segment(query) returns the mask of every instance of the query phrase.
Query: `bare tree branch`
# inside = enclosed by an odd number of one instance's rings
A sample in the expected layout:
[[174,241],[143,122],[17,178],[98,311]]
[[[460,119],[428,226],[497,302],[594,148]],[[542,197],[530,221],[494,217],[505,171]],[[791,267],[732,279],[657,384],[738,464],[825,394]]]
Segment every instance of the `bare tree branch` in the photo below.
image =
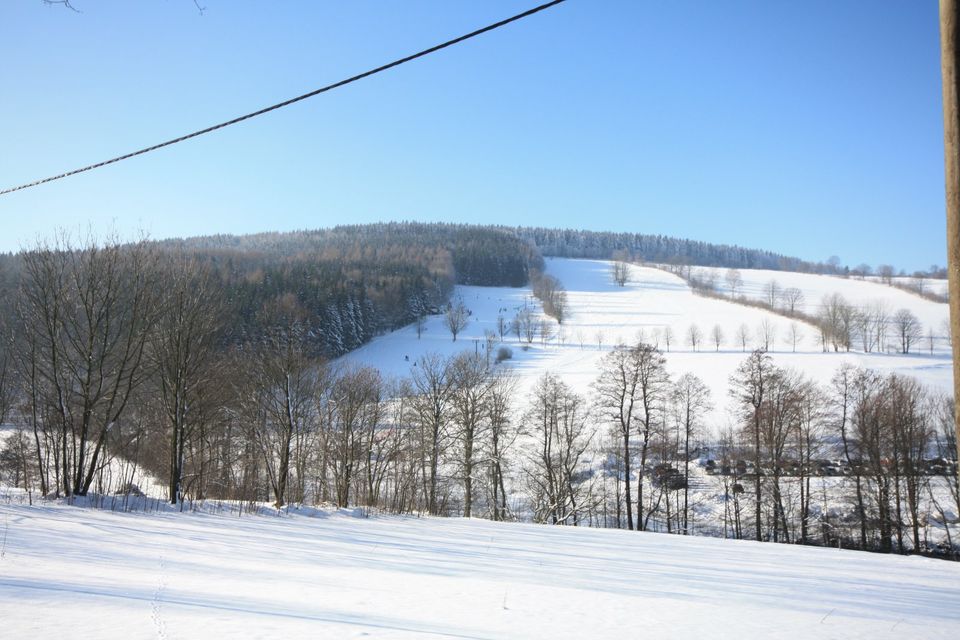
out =
[[54,5],[60,5],[77,13],[83,13],[73,6],[70,0],[42,0],[43,4],[51,6]]

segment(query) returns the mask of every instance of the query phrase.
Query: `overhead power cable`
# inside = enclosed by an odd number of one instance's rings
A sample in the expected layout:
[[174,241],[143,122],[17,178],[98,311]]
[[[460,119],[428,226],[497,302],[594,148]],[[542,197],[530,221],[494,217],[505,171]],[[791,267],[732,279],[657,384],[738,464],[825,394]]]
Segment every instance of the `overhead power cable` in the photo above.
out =
[[566,0],[553,0],[523,12],[424,50],[334,83],[212,126],[119,156],[49,177],[2,190],[0,196],[40,185],[122,161],[188,140],[250,119],[347,85],[463,42],[535,14],[564,2]]

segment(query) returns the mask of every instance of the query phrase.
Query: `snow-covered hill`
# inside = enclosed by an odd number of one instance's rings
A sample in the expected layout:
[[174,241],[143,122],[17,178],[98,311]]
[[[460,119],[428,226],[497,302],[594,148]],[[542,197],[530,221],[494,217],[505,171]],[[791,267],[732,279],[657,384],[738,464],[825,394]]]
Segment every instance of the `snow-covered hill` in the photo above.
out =
[[[547,259],[547,272],[557,277],[569,293],[570,317],[547,345],[538,340],[526,346],[513,335],[505,338],[514,355],[507,364],[520,373],[523,392],[544,372],[554,373],[580,392],[589,394],[604,354],[619,343],[631,343],[642,337],[667,351],[666,330],[672,334],[667,359],[669,369],[676,375],[692,370],[711,387],[715,406],[709,421],[715,431],[731,421],[731,403],[727,391],[729,377],[744,358],[744,349],[737,336],[742,325],[750,332],[747,351],[758,346],[757,330],[765,320],[775,331],[770,351],[778,364],[795,368],[825,384],[843,362],[911,375],[934,388],[948,390],[952,384],[951,358],[945,343],[938,343],[932,355],[927,352],[905,355],[885,353],[823,353],[813,327],[761,309],[741,305],[728,301],[696,296],[682,279],[659,269],[631,266],[631,279],[624,288],[612,283],[608,261]],[[496,331],[498,314],[509,320],[525,305],[540,310],[529,289],[459,287],[457,293],[472,312],[471,322],[454,343],[440,316],[430,318],[420,340],[411,326],[378,338],[345,358],[345,362],[373,366],[392,376],[406,376],[418,358],[428,352],[452,353],[466,349],[482,351],[485,331]],[[806,274],[743,269],[743,293],[759,297],[769,279],[777,279],[781,287],[799,287],[808,305],[815,307],[824,295],[838,292],[855,305],[883,299],[893,311],[902,306],[913,310],[924,324],[939,327],[946,316],[946,306],[891,287],[867,281]],[[701,343],[695,352],[687,339],[694,324],[702,334]],[[723,337],[718,350],[713,341],[713,327],[718,326]],[[795,325],[799,339],[794,353],[790,325]],[[723,270],[718,270],[718,286],[723,286]]]
[[182,514],[160,515],[126,514],[61,506],[32,507],[0,505],[0,638],[43,638],[183,638],[610,638],[630,636],[698,638],[955,638],[960,628],[960,565],[923,558],[612,530],[497,523],[473,520],[400,517],[355,518],[345,515],[276,517]]
[[[925,327],[932,327],[939,337],[943,334],[943,323],[949,314],[947,304],[930,301],[909,291],[883,284],[873,279],[842,278],[838,276],[753,269],[738,270],[743,284],[736,289],[736,294],[755,300],[764,300],[767,296],[767,288],[770,282],[775,282],[780,290],[797,287],[803,294],[803,300],[798,306],[798,310],[815,316],[820,309],[824,297],[838,293],[855,306],[863,308],[881,301],[891,312],[904,307],[911,310]],[[718,290],[728,294],[734,293],[727,278],[728,269],[697,267],[696,271],[713,274]],[[944,295],[946,282],[929,280],[928,284],[930,291]],[[904,284],[914,282],[912,278],[898,278],[896,282]]]

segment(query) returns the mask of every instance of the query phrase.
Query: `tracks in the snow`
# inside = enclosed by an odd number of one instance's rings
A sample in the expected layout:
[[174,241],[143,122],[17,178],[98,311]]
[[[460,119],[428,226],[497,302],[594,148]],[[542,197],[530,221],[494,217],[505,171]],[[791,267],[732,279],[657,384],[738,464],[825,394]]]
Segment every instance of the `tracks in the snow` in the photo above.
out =
[[151,603],[151,618],[157,633],[158,640],[167,640],[168,636],[167,633],[166,622],[163,616],[163,598],[167,585],[166,561],[162,555],[159,558],[159,571],[157,587],[154,591]]

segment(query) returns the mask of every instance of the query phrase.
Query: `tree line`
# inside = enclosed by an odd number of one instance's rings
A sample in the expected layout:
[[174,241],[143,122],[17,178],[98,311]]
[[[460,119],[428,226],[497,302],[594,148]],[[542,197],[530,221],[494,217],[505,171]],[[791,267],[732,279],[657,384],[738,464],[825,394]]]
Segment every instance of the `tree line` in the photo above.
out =
[[[702,273],[685,267],[669,269],[686,280],[697,295],[732,300],[740,304],[762,308],[817,328],[817,341],[823,351],[844,351],[859,350],[865,353],[894,351],[903,354],[915,353],[923,348],[932,353],[940,340],[950,341],[949,323],[946,317],[940,327],[929,326],[925,327],[911,310],[904,308],[893,310],[882,299],[859,305],[852,304],[840,292],[823,296],[815,312],[806,311],[804,291],[796,287],[782,287],[776,279],[771,279],[763,286],[761,298],[748,298],[742,293],[743,279],[738,269],[727,269],[723,279],[729,294],[718,289],[718,276],[712,272]],[[760,329],[761,340],[766,350],[771,350],[775,334],[774,328],[768,325]],[[795,349],[799,340],[799,333],[795,325],[790,328],[788,339]],[[737,336],[745,348],[748,336],[742,329]]]
[[749,268],[822,273],[841,273],[843,269],[838,262],[816,263],[767,251],[652,234],[604,232],[582,230],[523,227],[517,227],[514,232],[520,237],[534,244],[544,256],[650,262],[677,265],[692,265],[737,268]]
[[[151,413],[170,421],[165,458],[172,501],[178,497],[194,431],[204,440],[207,421],[221,418],[227,398],[244,396],[247,408],[251,389],[212,383],[231,378],[223,372],[236,370],[240,381],[266,374],[287,376],[283,397],[268,396],[288,409],[285,428],[293,444],[296,430],[292,382],[327,359],[343,354],[379,334],[440,310],[458,280],[520,285],[539,264],[537,255],[507,234],[493,229],[448,225],[383,225],[325,232],[128,243],[89,240],[77,246],[63,235],[0,261],[0,285],[5,293],[0,312],[0,423],[14,410],[31,434],[39,487],[44,494],[85,495],[95,483],[113,447],[146,443],[143,427]],[[264,468],[279,483],[287,475],[284,461]],[[256,442],[266,442],[264,433],[256,432]],[[196,454],[214,456],[209,449]]]
[[331,364],[314,351],[303,308],[281,296],[261,311],[270,330],[257,339],[222,349],[223,303],[207,271],[191,260],[163,262],[145,245],[30,254],[17,305],[18,337],[3,350],[3,411],[20,428],[0,456],[1,471],[17,484],[50,496],[136,490],[121,463],[134,463],[164,481],[169,502],[221,499],[243,503],[364,505],[385,510],[693,534],[706,533],[779,542],[836,545],[889,552],[931,550],[930,523],[947,521],[960,509],[950,403],[908,378],[843,367],[823,386],[776,364],[762,349],[748,355],[729,381],[738,421],[717,439],[707,418],[716,399],[697,375],[670,376],[662,350],[646,342],[617,346],[605,355],[588,398],[549,373],[524,392],[508,367],[469,351],[453,356],[427,355],[414,363],[407,378],[389,381],[373,368]]
[[[481,354],[429,355],[413,363],[408,378],[388,381],[376,369],[333,364],[317,346],[316,316],[293,291],[269,297],[255,310],[257,332],[234,334],[235,304],[217,269],[224,266],[185,249],[146,242],[126,243],[46,244],[19,255],[15,288],[5,302],[0,357],[0,418],[19,427],[0,453],[0,470],[10,482],[44,495],[73,496],[110,492],[136,493],[133,471],[140,467],[162,481],[171,504],[218,498],[246,503],[363,505],[400,513],[410,512],[729,536],[896,551],[931,549],[930,527],[960,511],[950,403],[907,378],[845,367],[824,387],[774,363],[763,349],[749,354],[730,381],[737,423],[717,440],[707,419],[715,399],[697,375],[670,376],[657,344],[619,345],[604,357],[599,375],[587,396],[549,373],[523,391],[507,366]],[[563,292],[559,282],[537,280],[545,299]]]

